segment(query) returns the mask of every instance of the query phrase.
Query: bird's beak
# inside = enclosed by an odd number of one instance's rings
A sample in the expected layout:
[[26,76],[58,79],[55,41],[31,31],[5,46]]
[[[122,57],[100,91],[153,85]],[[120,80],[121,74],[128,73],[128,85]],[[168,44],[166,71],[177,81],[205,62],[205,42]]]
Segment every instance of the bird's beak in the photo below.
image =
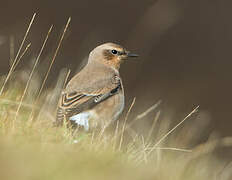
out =
[[139,55],[129,52],[127,52],[127,56],[130,57],[139,57]]

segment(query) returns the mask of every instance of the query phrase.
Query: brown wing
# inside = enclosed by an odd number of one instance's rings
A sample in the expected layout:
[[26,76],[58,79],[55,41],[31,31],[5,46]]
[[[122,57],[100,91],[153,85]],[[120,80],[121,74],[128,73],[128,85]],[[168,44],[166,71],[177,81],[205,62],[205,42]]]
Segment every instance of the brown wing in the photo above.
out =
[[121,87],[121,83],[119,83],[114,89],[108,90],[103,90],[103,89],[97,94],[96,92],[92,94],[82,93],[81,94],[76,92],[68,93],[63,93],[60,100],[59,105],[57,112],[56,125],[60,125],[63,123],[64,119],[69,119],[69,117],[73,117],[72,116],[84,111],[92,108],[99,103],[116,94]]

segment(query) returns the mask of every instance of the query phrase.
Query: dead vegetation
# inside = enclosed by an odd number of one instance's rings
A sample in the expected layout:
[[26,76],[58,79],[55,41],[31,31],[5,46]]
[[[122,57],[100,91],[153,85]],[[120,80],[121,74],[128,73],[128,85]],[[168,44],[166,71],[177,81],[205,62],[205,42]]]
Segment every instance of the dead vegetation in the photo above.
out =
[[[232,137],[220,138],[214,136],[210,137],[208,141],[203,143],[197,143],[201,138],[201,134],[207,126],[192,116],[199,112],[199,106],[195,107],[192,112],[188,114],[175,126],[170,122],[171,118],[168,114],[160,119],[160,114],[163,110],[158,108],[161,100],[132,120],[129,118],[131,110],[136,103],[136,99],[134,99],[124,118],[114,126],[110,132],[104,127],[99,130],[94,130],[88,133],[77,130],[75,133],[65,126],[58,128],[51,127],[56,107],[57,98],[67,79],[70,73],[70,70],[62,70],[59,77],[55,89],[44,90],[45,84],[60,48],[71,19],[69,18],[54,54],[42,80],[38,82],[32,78],[39,66],[39,60],[53,27],[51,26],[45,38],[38,55],[35,59],[33,67],[26,76],[27,81],[23,84],[11,80],[11,76],[15,73],[20,73],[15,71],[18,65],[30,46],[24,44],[36,16],[34,13],[27,30],[17,53],[6,77],[2,77],[0,96],[0,155],[1,179],[103,179],[157,179],[161,180],[190,179],[219,179],[228,180],[232,178],[231,170],[232,166],[230,162],[220,158],[215,155],[215,150],[224,147],[230,147],[232,144]],[[132,127],[139,121],[145,121],[148,114],[156,110],[156,114],[150,128],[147,128],[147,134],[138,134]],[[37,84],[38,89],[36,93],[30,88],[33,84]],[[187,121],[193,121],[193,123],[184,123]]]

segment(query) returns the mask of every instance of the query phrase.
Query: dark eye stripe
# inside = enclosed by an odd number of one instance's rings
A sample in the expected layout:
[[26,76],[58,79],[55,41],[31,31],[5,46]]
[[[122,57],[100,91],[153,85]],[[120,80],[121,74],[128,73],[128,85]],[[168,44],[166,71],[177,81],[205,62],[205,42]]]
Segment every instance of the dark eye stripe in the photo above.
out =
[[112,51],[106,50],[103,52],[103,54],[105,58],[105,59],[110,60],[112,60],[113,59],[115,55],[110,52]]

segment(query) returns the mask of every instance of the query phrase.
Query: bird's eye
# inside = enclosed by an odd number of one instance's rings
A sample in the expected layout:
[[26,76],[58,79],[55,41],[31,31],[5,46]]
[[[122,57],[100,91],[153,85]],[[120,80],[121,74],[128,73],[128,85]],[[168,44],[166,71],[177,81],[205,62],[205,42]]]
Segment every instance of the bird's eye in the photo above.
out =
[[112,54],[117,54],[119,52],[116,50],[112,50],[112,52],[111,50]]

